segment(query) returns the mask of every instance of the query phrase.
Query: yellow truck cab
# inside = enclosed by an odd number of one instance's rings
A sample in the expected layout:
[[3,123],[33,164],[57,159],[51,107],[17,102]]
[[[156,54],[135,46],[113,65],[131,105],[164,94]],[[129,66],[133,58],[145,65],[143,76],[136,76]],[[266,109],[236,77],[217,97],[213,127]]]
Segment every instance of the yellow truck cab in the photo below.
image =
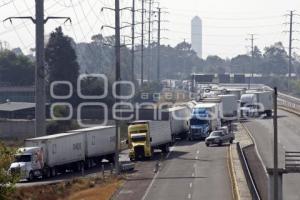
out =
[[170,126],[170,121],[134,121],[129,124],[128,129],[128,134],[129,156],[131,160],[147,158],[151,158],[153,155],[154,149],[160,149],[164,153],[169,152],[169,147],[172,142],[172,138]]
[[129,155],[130,159],[133,160],[138,158],[140,159],[146,157],[152,157],[151,144],[150,145],[151,140],[149,132],[149,125],[148,121],[135,121],[131,123],[130,123],[128,127],[128,145],[130,150]]

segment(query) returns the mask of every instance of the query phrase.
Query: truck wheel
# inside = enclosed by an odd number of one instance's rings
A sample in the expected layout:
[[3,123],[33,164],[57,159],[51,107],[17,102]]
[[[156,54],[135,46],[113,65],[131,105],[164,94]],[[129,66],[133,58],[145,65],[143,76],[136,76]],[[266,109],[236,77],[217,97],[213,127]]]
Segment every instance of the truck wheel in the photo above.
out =
[[233,139],[231,139],[230,142],[231,145],[233,143]]
[[169,151],[169,145],[166,144],[163,148],[162,151],[164,153],[168,153]]
[[33,181],[34,179],[34,174],[31,170],[29,173],[28,181]]
[[219,141],[218,146],[222,146],[222,142],[220,142]]
[[206,143],[206,146],[209,147],[209,145],[210,144]]
[[76,165],[76,170],[74,171],[80,172],[82,167],[82,166],[81,162],[77,162]]
[[49,168],[46,168],[43,173],[43,178],[50,178],[51,176],[51,172]]

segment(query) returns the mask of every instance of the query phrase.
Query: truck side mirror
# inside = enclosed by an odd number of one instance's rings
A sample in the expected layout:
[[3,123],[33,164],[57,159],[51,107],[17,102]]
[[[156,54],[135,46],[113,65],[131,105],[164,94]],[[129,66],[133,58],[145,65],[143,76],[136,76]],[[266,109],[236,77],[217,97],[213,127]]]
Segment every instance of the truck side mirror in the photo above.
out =
[[152,142],[152,137],[150,137],[150,142]]

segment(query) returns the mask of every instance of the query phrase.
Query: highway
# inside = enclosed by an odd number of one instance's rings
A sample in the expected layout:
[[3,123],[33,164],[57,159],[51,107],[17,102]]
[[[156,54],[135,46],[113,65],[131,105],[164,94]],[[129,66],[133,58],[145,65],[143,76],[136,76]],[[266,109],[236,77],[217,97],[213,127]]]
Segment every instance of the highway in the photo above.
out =
[[[161,163],[160,169],[149,181],[149,178],[140,179],[136,177],[134,181],[128,180],[116,199],[123,200],[135,199],[148,200],[174,200],[193,199],[197,200],[201,199],[220,200],[232,200],[232,194],[231,185],[227,165],[227,145],[219,147],[206,147],[203,142],[195,142],[181,141],[176,144]],[[150,165],[154,168],[154,162],[144,162],[143,165],[140,169],[144,168],[153,173],[149,165]],[[141,171],[144,177],[147,172]]]
[[[300,151],[300,118],[293,114],[289,113],[285,111],[279,110],[278,114],[279,118],[278,120],[279,148],[279,166],[282,167],[284,166],[284,151]],[[244,123],[253,136],[257,145],[259,153],[266,167],[273,167],[273,124],[272,119],[256,119]],[[288,200],[299,200],[300,194],[299,186],[300,178],[300,174],[289,174],[283,176],[283,199]]]

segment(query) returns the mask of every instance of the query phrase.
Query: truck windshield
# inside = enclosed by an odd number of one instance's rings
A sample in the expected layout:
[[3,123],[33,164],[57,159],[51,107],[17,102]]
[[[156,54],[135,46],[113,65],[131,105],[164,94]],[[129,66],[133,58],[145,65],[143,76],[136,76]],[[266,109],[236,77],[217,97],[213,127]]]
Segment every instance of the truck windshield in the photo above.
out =
[[221,131],[214,131],[216,132],[212,132],[211,136],[222,136],[223,134],[223,132]]
[[31,155],[16,155],[15,158],[15,162],[31,162]]
[[190,120],[190,125],[201,125],[208,124],[208,121],[199,119],[195,118],[197,119],[194,118]]
[[146,141],[146,136],[144,135],[132,135],[131,139],[132,139],[133,142],[142,142]]

